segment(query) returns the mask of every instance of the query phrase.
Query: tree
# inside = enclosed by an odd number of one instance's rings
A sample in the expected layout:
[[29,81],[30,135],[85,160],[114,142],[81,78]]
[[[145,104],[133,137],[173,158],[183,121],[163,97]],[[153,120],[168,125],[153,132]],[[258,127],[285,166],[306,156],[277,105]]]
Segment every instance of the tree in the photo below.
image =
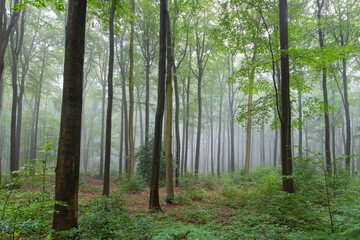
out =
[[206,34],[205,30],[201,33],[198,31],[199,23],[196,23],[196,31],[195,35],[196,39],[195,51],[196,55],[196,60],[198,71],[197,73],[193,71],[193,75],[194,74],[198,81],[197,85],[198,105],[198,116],[196,145],[195,164],[195,174],[198,174],[199,170],[200,156],[201,140],[202,118],[202,96],[201,92],[202,86],[202,81],[205,67],[206,67],[209,57],[208,53],[209,49],[208,43],[206,41]]
[[127,108],[126,91],[126,70],[124,56],[123,51],[124,53],[124,33],[120,33],[120,57],[118,53],[119,53],[118,49],[116,49],[118,63],[120,67],[121,78],[122,80],[121,84],[122,92],[122,112],[121,129],[121,133],[120,150],[119,159],[120,157],[119,166],[120,170],[122,166],[122,161],[123,153],[122,155],[123,147],[123,142],[125,146],[125,152],[126,162],[125,166],[127,167],[127,163],[128,159],[127,158],[129,155],[129,143],[128,138],[129,140],[128,121],[128,112]]
[[167,14],[168,4],[167,0],[160,0],[160,19],[159,52],[159,65],[158,88],[158,98],[156,114],[155,119],[154,142],[152,161],[151,172],[150,190],[149,209],[157,210],[161,210],[159,199],[159,193],[158,189],[159,179],[160,157],[161,151],[162,121],[164,112],[165,90],[166,63],[166,18]]
[[154,18],[153,1],[143,1],[144,7],[139,11],[143,13],[142,16],[144,18],[140,20],[139,27],[141,31],[142,36],[138,38],[139,43],[141,52],[145,60],[146,64],[146,81],[145,118],[145,143],[149,142],[150,122],[150,71],[154,61],[156,51],[157,37],[155,35],[154,22]]
[[166,183],[167,203],[172,203],[174,197],[173,182],[173,177],[172,154],[172,116],[173,112],[172,103],[173,105],[172,96],[172,78],[173,62],[174,62],[172,50],[171,31],[170,16],[167,10],[166,22],[167,48],[167,63],[166,86],[166,115],[167,113],[166,120],[166,152],[165,150],[166,156]]
[[111,150],[111,137],[112,119],[113,97],[113,80],[114,58],[114,17],[116,8],[115,4],[115,0],[112,0],[110,8],[109,29],[109,36],[110,42],[109,40],[110,47],[109,45],[110,51],[109,57],[108,80],[108,104],[107,108],[106,129],[106,136],[105,163],[104,174],[103,191],[103,195],[109,196],[110,186],[110,172]]
[[[18,97],[19,99],[18,92],[18,60],[22,50],[24,36],[25,26],[25,18],[27,12],[23,11],[21,20],[20,29],[18,24],[15,25],[13,30],[10,35],[12,64],[11,70],[12,76],[12,85],[13,93],[12,102],[11,125],[11,140],[10,163],[10,168],[11,172],[19,170],[19,153],[18,149],[19,147],[17,139],[17,132],[16,134],[17,126],[17,117]],[[13,178],[19,175],[16,173],[12,173]]]
[[[133,17],[132,15],[130,24],[131,26],[130,40],[129,57],[130,62],[129,77],[129,99],[130,103],[129,104],[129,129],[128,127],[129,133],[129,152],[128,169],[127,173],[128,175],[128,179],[132,178],[134,174],[134,153],[135,149],[134,142],[134,128],[133,126],[134,122],[133,118],[134,110],[134,16]],[[130,0],[130,2],[132,10],[131,10],[134,15],[135,12],[135,0]]]
[[[322,81],[323,97],[325,105],[324,106],[324,111],[325,133],[325,148],[326,164],[326,168],[329,173],[331,173],[331,160],[330,139],[330,129],[329,116],[328,103],[327,82],[327,70],[326,66],[322,66]],[[324,49],[324,35],[323,30],[321,24],[321,16],[325,0],[317,0],[317,9],[318,27],[319,45],[321,49]]]
[[[10,35],[19,18],[21,11],[17,11],[11,10],[11,15],[10,19],[9,24],[7,24],[8,22],[7,18],[8,18],[7,14],[6,5],[6,0],[1,0],[0,3],[0,114],[1,116],[2,104],[3,82],[3,76],[5,65],[4,59],[6,51],[9,41]],[[18,0],[14,0],[14,6],[18,5]]]
[[289,85],[290,81],[289,70],[288,38],[288,31],[287,0],[279,0],[279,9],[280,31],[280,38],[281,60],[281,155],[282,163],[283,185],[283,190],[289,193],[294,193],[294,183],[291,177],[292,171],[291,139],[291,116],[290,93],[290,89]]
[[63,94],[59,143],[57,167],[56,168],[55,191],[55,210],[53,218],[53,228],[57,231],[67,230],[78,226],[77,220],[79,176],[81,131],[82,96],[83,78],[83,71],[85,40],[86,10],[87,0],[70,0],[68,6],[68,15],[66,31],[65,53],[64,74]]

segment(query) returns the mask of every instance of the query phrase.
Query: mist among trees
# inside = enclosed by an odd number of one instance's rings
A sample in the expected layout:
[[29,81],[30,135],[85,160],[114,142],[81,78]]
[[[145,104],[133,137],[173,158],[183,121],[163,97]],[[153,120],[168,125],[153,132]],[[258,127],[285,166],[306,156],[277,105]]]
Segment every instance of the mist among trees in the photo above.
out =
[[0,9],[0,237],[18,239],[30,238],[133,239],[356,239],[360,236],[359,185],[360,157],[359,118],[359,72],[360,4],[354,0],[261,0],[196,1],[94,0],[44,1],[0,0]]

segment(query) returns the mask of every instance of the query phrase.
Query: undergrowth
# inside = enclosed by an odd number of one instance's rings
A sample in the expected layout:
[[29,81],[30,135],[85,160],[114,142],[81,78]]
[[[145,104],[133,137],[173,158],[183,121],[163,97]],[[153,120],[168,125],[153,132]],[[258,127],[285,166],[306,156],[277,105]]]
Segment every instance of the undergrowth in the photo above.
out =
[[[212,175],[203,176],[190,173],[184,174],[180,180],[180,188],[175,195],[173,207],[168,207],[166,212],[160,213],[142,211],[132,211],[131,201],[136,201],[137,193],[140,197],[146,186],[143,178],[138,175],[131,181],[120,181],[116,190],[112,190],[109,197],[98,196],[94,198],[81,200],[79,206],[79,228],[64,233],[66,238],[85,239],[295,239],[359,239],[360,233],[360,196],[359,177],[348,177],[345,172],[339,171],[331,175],[324,172],[322,166],[317,164],[315,160],[298,161],[294,164],[295,168],[293,176],[296,184],[296,193],[292,194],[284,193],[281,188],[282,184],[282,178],[280,168],[255,168],[250,171],[249,181],[245,181],[241,171],[222,175],[220,178]],[[27,238],[33,239],[46,238],[51,239],[52,197],[52,192],[32,192],[21,190],[14,190],[10,189],[2,189],[1,197],[4,202],[7,191],[12,191],[3,215],[1,223],[1,237],[5,238],[22,239]]]

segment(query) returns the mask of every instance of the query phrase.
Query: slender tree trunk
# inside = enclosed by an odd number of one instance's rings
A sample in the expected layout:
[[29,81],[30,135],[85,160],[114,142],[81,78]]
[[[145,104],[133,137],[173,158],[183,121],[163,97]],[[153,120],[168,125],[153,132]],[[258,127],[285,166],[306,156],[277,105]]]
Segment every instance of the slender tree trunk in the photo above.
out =
[[253,55],[252,60],[251,59],[252,65],[251,72],[249,82],[249,88],[250,88],[248,96],[248,116],[247,121],[246,142],[246,152],[245,163],[244,174],[246,178],[248,177],[249,173],[250,166],[251,146],[252,132],[251,134],[252,128],[252,109],[253,93],[253,89],[255,73],[255,68],[254,64],[256,59],[256,54],[257,42],[255,41],[254,47],[254,51]]
[[[186,120],[186,116],[187,115],[183,114],[183,120],[182,137],[182,142],[181,159],[181,174],[182,176],[184,172],[184,168],[185,162],[184,163],[185,157],[185,130]],[[186,109],[185,102],[185,87],[182,96],[182,105],[184,110]]]
[[179,124],[180,104],[179,95],[178,84],[176,68],[174,68],[174,80],[175,100],[175,137],[176,141],[175,158],[176,163],[175,178],[175,183],[176,187],[179,187],[180,167],[180,148],[181,150],[180,141],[181,143],[180,136],[180,131],[179,127],[180,123]]
[[123,155],[124,136],[124,113],[122,110],[121,114],[121,118],[120,135],[120,141],[119,158],[119,176],[121,176],[122,175]]
[[[328,102],[327,85],[327,68],[324,66],[322,69],[322,86],[323,90],[324,106],[324,111],[325,133],[325,147],[326,165],[326,169],[328,173],[332,172],[331,156],[330,143],[330,130]],[[318,28],[319,44],[320,48],[324,48],[324,40],[323,31],[321,25],[321,13],[323,8],[324,2],[324,0],[321,0],[320,4],[320,0],[317,0],[317,8]]]
[[[277,156],[278,140],[278,130],[276,127],[275,132],[274,147],[274,155],[273,162],[273,166],[276,167],[277,163]],[[277,114],[275,109],[275,117],[277,117]]]
[[303,156],[302,152],[303,144],[303,139],[302,134],[303,136],[302,130],[303,132],[303,127],[302,120],[303,122],[302,115],[302,94],[301,89],[298,89],[298,97],[299,113],[298,117],[299,119],[299,133],[298,131],[299,137],[298,150],[299,154],[299,158],[302,158]]
[[150,110],[149,112],[150,106],[150,102],[149,98],[150,94],[150,58],[146,59],[147,63],[146,68],[146,87],[145,112],[145,143],[148,143],[149,141],[149,135],[150,117]]
[[283,185],[283,191],[290,193],[294,193],[294,183],[292,178],[290,177],[292,173],[292,166],[291,143],[291,115],[290,94],[290,90],[289,86],[290,82],[289,69],[288,41],[287,4],[287,0],[279,0],[279,8],[280,30],[280,38],[281,60],[281,101],[282,105],[281,112],[281,155],[282,163]]
[[109,28],[109,46],[110,50],[109,57],[108,80],[108,103],[107,107],[106,126],[106,133],[105,156],[105,165],[104,172],[103,191],[103,195],[108,196],[110,191],[110,173],[111,151],[111,139],[112,119],[113,97],[113,77],[114,55],[114,17],[116,8],[115,5],[114,0],[112,0],[110,9]]
[[143,89],[140,94],[140,90],[138,88],[137,93],[138,102],[139,116],[140,133],[140,144],[143,145],[144,143],[144,139],[145,141],[144,136],[143,123],[142,116],[142,111],[141,104],[142,106],[141,99],[143,93]]
[[19,170],[19,163],[20,141],[16,138],[21,135],[17,133],[17,120],[20,116],[17,116],[17,110],[19,98],[18,93],[18,62],[22,49],[25,27],[25,21],[26,11],[24,10],[21,18],[20,29],[17,23],[14,28],[10,35],[11,44],[12,68],[11,66],[12,74],[12,83],[13,93],[12,102],[11,125],[11,136],[10,165],[11,175],[14,177],[18,177],[18,174],[12,172]]
[[[17,24],[21,11],[10,11],[11,13],[9,24],[7,24],[8,22],[7,15],[8,13],[6,7],[6,0],[1,0],[0,3],[0,89],[1,96],[0,97],[0,102],[2,103],[2,93],[4,85],[3,82],[3,77],[5,65],[4,57],[8,46],[10,36],[13,29]],[[19,1],[18,0],[14,0],[14,4],[13,7],[17,5]],[[0,115],[1,117],[2,105],[1,103],[0,105]]]
[[[130,41],[129,56],[130,65],[129,74],[129,99],[130,103],[129,108],[129,150],[128,171],[128,179],[129,179],[133,178],[134,174],[134,153],[135,149],[134,144],[134,121],[133,117],[134,113],[134,19],[131,19],[130,25],[131,25]],[[130,4],[132,8],[132,13],[135,13],[135,0],[130,0]]]
[[264,122],[264,118],[261,123],[260,136],[260,156],[261,166],[264,167],[265,165],[265,136],[264,127],[265,129]]
[[167,29],[166,33],[167,37],[167,69],[166,78],[167,76],[166,83],[166,97],[167,101],[166,102],[167,106],[166,107],[167,111],[166,120],[166,149],[165,153],[166,157],[166,190],[167,196],[166,202],[171,204],[174,198],[173,179],[172,153],[172,121],[173,123],[172,116],[173,109],[172,107],[173,103],[172,94],[173,91],[172,86],[172,81],[173,65],[174,61],[173,56],[173,52],[171,38],[171,24],[169,12],[167,11],[166,21]]
[[[308,133],[308,121],[306,118],[305,127],[305,143],[306,149],[309,149]],[[309,151],[306,151],[306,157],[308,160],[309,156]]]
[[350,162],[351,160],[349,155],[351,154],[351,125],[350,118],[349,103],[348,99],[347,82],[347,75],[346,58],[342,58],[342,65],[343,69],[342,72],[343,86],[344,106],[345,114],[346,130],[345,149],[345,153],[346,157],[345,158],[346,170],[349,174],[350,172]]
[[198,108],[197,135],[196,145],[195,164],[195,174],[197,175],[199,171],[200,155],[201,132],[202,114],[202,105],[201,92],[202,74],[202,69],[199,69],[198,82],[197,86],[198,92]]
[[158,100],[156,113],[155,118],[155,122],[154,143],[152,160],[151,173],[150,190],[149,209],[161,211],[159,200],[159,191],[158,189],[159,179],[160,157],[161,151],[162,124],[164,111],[165,91],[166,63],[166,18],[168,10],[168,4],[167,0],[160,0],[160,31],[159,40],[160,38],[159,47],[159,67],[158,90]]
[[[214,150],[213,129],[213,114],[212,116],[213,110],[213,104],[212,100],[211,100],[210,107],[210,156],[211,174],[214,175]],[[211,90],[211,99],[212,99],[213,95],[212,92],[212,88]]]
[[[57,231],[67,230],[78,226],[77,216],[78,206],[79,168],[80,163],[81,131],[82,98],[84,53],[86,13],[87,0],[69,0],[68,17],[66,32],[65,53],[64,76],[62,106],[58,158],[56,170],[55,191],[55,201],[67,204],[55,204],[55,208],[53,220],[53,228]],[[60,237],[53,236],[58,240]]]
[[122,111],[124,123],[123,129],[124,133],[125,157],[125,161],[126,171],[127,169],[128,164],[129,148],[129,135],[128,126],[129,128],[128,121],[128,112],[127,108],[126,89],[126,76],[124,56],[123,52],[124,48],[124,34],[122,33],[120,37],[120,57],[117,50],[117,57],[120,67],[122,83]]
[[106,84],[103,78],[102,81],[102,115],[101,130],[101,134],[100,153],[100,159],[99,176],[102,180],[103,179],[104,159],[104,149],[105,135],[105,112],[106,94]]
[[[332,122],[331,126],[332,140],[332,148],[333,158],[336,159],[336,144],[335,139],[336,139],[335,122],[335,114],[333,110],[332,113]],[[335,90],[332,90],[332,104],[335,105]],[[333,163],[333,169],[335,175],[336,171],[337,165],[335,161]]]
[[219,119],[219,125],[218,140],[218,144],[217,161],[217,175],[220,176],[221,168],[220,170],[221,159],[220,155],[221,151],[221,134],[222,118],[222,109],[223,95],[221,94],[220,98],[220,102]]
[[[188,151],[189,133],[189,128],[190,110],[190,101],[189,103],[190,97],[190,67],[189,69],[187,81],[186,94],[186,116],[185,133],[186,137],[185,138],[185,152],[184,165],[184,169],[185,173],[187,171],[188,157]],[[191,62],[191,53],[190,56],[189,62]],[[191,52],[191,48],[190,51],[188,52]]]
[[45,64],[46,56],[44,51],[42,59],[42,63],[40,75],[39,82],[37,85],[37,89],[35,99],[34,113],[35,117],[34,124],[34,136],[31,142],[32,142],[30,152],[30,159],[34,160],[35,158],[36,160],[36,152],[37,144],[38,128],[39,116],[40,108],[40,104],[42,89],[42,85],[45,68]]

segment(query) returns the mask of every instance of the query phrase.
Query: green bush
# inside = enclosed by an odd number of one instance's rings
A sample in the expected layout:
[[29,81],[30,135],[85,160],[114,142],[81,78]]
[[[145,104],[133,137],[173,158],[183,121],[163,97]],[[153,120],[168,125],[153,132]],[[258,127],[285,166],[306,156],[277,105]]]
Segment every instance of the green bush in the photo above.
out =
[[196,176],[194,172],[188,171],[181,176],[179,183],[180,181],[180,187],[186,189],[187,189],[199,184],[198,178]]
[[218,186],[219,182],[217,176],[215,176],[211,174],[206,174],[208,175],[201,175],[199,178],[200,186],[204,188],[209,190],[213,190]]
[[120,192],[113,192],[109,197],[101,196],[93,200],[85,205],[80,207],[81,212],[79,222],[79,226],[77,230],[73,230],[68,233],[68,238],[76,236],[80,239],[90,239],[94,240],[99,239],[140,239],[152,236],[151,235],[151,230],[153,227],[153,219],[149,218],[138,218],[128,215],[123,208],[123,205],[125,201],[125,196]]
[[239,186],[243,185],[245,183],[244,174],[243,170],[236,172],[231,172],[225,173],[220,176],[220,183],[224,185]]
[[[152,162],[151,164],[152,157],[153,147],[153,140],[152,140],[138,148],[136,155],[135,153],[136,170],[138,174],[142,177],[147,185],[150,185],[151,171]],[[165,151],[163,146],[160,158],[160,164],[159,181],[159,185],[164,187],[166,179],[165,160]]]
[[129,180],[128,179],[124,179],[121,183],[120,181],[120,189],[123,191],[133,193],[139,191],[143,191],[146,187],[145,181],[144,180],[142,176],[137,173],[136,173],[133,178]]

